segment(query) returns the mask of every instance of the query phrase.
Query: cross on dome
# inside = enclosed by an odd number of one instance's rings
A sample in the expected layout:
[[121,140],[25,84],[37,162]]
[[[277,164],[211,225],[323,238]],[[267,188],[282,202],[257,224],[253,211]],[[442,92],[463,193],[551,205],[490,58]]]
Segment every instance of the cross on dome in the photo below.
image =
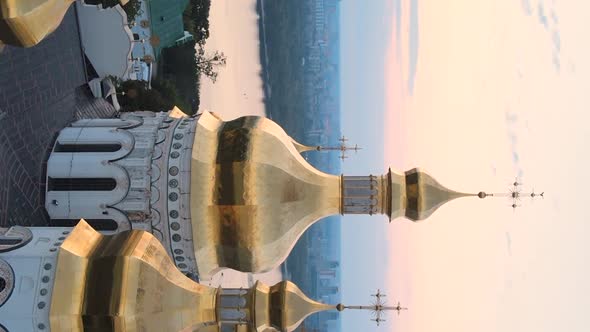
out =
[[483,199],[489,196],[494,197],[501,197],[508,198],[511,202],[510,206],[515,209],[521,206],[520,204],[522,199],[528,197],[532,199],[536,199],[538,197],[544,198],[545,191],[538,193],[533,189],[529,192],[524,192],[522,188],[523,184],[517,177],[511,185],[507,192],[501,193],[493,193],[479,192],[478,197]]
[[347,306],[339,303],[336,307],[337,311],[342,311],[346,309],[359,310],[365,310],[370,311],[372,316],[371,320],[375,322],[379,326],[381,322],[387,321],[384,318],[386,311],[397,311],[398,315],[403,311],[409,309],[406,307],[402,307],[400,301],[394,306],[388,306],[385,299],[387,295],[383,293],[378,289],[376,293],[371,295],[374,298],[371,305],[351,306]]

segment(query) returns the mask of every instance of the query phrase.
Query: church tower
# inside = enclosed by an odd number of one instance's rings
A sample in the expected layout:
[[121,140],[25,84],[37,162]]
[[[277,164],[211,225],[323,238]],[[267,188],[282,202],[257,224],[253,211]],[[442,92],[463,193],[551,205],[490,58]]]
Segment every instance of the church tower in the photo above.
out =
[[146,231],[127,230],[114,235],[102,235],[96,231],[83,219],[73,228],[14,227],[0,230],[0,331],[110,331],[117,332],[136,331],[267,332],[271,331],[288,332],[295,330],[309,315],[325,310],[364,309],[372,311],[379,324],[383,310],[403,310],[398,307],[387,307],[381,300],[384,295],[377,293],[377,302],[370,306],[330,305],[311,300],[292,282],[284,281],[270,287],[260,282],[248,289],[212,288],[194,282],[177,269],[159,240]]
[[46,208],[54,226],[73,226],[81,218],[106,234],[132,229],[146,230],[159,238],[178,268],[187,275],[207,278],[221,268],[230,268],[245,272],[264,272],[276,267],[283,262],[303,232],[321,218],[338,214],[384,214],[391,220],[402,217],[417,221],[425,219],[444,203],[461,196],[479,196],[460,193],[445,188],[423,171],[416,169],[400,174],[390,171],[383,175],[343,176],[328,174],[315,169],[301,155],[302,151],[319,150],[295,142],[278,124],[264,117],[248,116],[225,122],[213,113],[205,112],[190,118],[176,108],[166,113],[139,112],[125,113],[118,119],[98,119],[77,121],[59,133],[47,164]]

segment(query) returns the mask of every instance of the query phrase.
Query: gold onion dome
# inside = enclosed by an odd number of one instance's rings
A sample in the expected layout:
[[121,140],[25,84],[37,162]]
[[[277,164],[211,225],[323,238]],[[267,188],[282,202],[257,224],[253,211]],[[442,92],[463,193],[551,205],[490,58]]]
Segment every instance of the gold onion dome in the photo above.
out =
[[255,326],[257,331],[263,331],[267,328],[273,328],[282,332],[289,332],[293,331],[309,316],[318,312],[337,309],[335,305],[324,304],[313,300],[308,297],[293,283],[289,281],[283,281],[269,288],[261,283],[257,283],[254,303],[256,303],[255,314]]
[[440,207],[450,201],[461,197],[478,196],[485,199],[485,193],[474,194],[458,192],[449,189],[440,184],[430,175],[418,168],[414,168],[406,172],[404,177],[392,173],[392,213],[389,218],[392,219],[403,216],[413,221],[418,221],[426,219]]
[[177,269],[158,239],[148,232],[136,230],[126,231],[113,236],[104,236],[94,230],[82,219],[59,248],[56,273],[50,310],[51,331],[176,331],[195,330],[202,326],[216,322],[215,304],[217,290],[196,283],[185,276]]
[[200,115],[196,125],[191,165],[191,192],[190,213],[195,254],[200,276],[205,279],[223,266],[246,272],[262,272],[271,270],[282,263],[305,230],[322,217],[338,214],[385,214],[391,219],[405,217],[415,221],[425,219],[443,204],[457,197],[477,195],[459,193],[445,188],[427,174],[417,169],[411,170],[402,175],[390,171],[386,174],[378,176],[338,176],[324,173],[314,168],[301,156],[301,152],[312,149],[296,142],[277,124],[264,117],[248,116],[225,122],[211,113],[205,112]]
[[247,331],[275,331],[288,332],[293,331],[309,316],[320,311],[335,310],[336,306],[324,304],[310,299],[291,281],[283,281],[270,287],[258,281],[251,289],[213,288],[198,284],[185,276],[176,268],[158,239],[146,231],[131,230],[110,236],[101,235],[82,219],[59,247],[49,318],[51,331],[154,331],[219,331],[221,326],[248,327]]
[[[76,1],[74,0],[0,0],[0,42],[16,46],[30,47],[36,45],[51,33],[61,24],[62,20],[70,6]],[[120,5],[125,5],[129,0],[120,0]]]
[[284,260],[303,232],[320,218],[341,213],[341,177],[320,172],[305,161],[294,144],[292,138],[279,126],[267,118],[248,116],[225,122],[205,111],[198,120],[193,149],[191,171],[191,218],[196,258],[201,276],[211,273],[222,266],[248,272],[269,270],[277,266]]

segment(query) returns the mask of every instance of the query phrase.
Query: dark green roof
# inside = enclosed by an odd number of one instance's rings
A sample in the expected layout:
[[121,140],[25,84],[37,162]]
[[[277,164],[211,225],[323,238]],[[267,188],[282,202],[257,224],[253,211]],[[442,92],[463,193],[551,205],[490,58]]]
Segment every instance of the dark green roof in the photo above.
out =
[[158,57],[162,49],[173,45],[176,40],[184,36],[183,13],[189,3],[189,0],[146,0],[147,4],[149,8],[149,12],[151,24],[152,35],[159,37],[160,41],[159,45],[155,49],[156,57]]

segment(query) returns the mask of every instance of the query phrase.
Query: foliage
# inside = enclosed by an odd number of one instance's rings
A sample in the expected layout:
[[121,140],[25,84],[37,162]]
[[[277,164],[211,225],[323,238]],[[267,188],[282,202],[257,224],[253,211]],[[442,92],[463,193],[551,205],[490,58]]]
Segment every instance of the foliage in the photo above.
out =
[[[128,22],[135,22],[135,18],[139,15],[141,15],[143,12],[141,8],[141,0],[130,0],[127,4],[123,6],[123,8],[126,13],[128,17]],[[111,0],[106,0],[109,1]]]
[[206,40],[209,36],[209,20],[208,20],[211,2],[211,0],[191,0],[184,13],[183,18],[185,30],[192,34],[199,45],[204,45]]
[[214,83],[216,82],[218,74],[218,68],[226,65],[227,58],[223,52],[216,51],[212,54],[207,55],[202,47],[201,49],[200,47],[196,61],[196,67],[198,73],[204,75],[210,79]]
[[[128,22],[134,22],[135,18],[142,13],[141,8],[141,0],[129,0],[129,2],[123,6],[123,10],[124,9],[128,17]],[[103,8],[109,8],[120,4],[120,0],[85,0],[84,3],[92,5],[97,5],[101,4]]]
[[184,44],[163,49],[158,59],[159,65],[159,75],[167,82],[171,83],[176,92],[176,105],[189,114],[197,111],[199,104],[199,82],[200,74],[203,74],[215,82],[218,75],[217,70],[226,64],[226,56],[219,51],[212,54],[205,54],[204,45],[209,35],[209,15],[211,0],[191,0],[183,14],[184,29],[193,35],[194,40]]
[[152,89],[149,89],[146,81],[129,80],[116,83],[119,85],[117,90],[122,94],[117,97],[123,111],[151,110],[152,111],[166,111],[171,109],[174,107],[177,94],[175,89],[172,83],[165,81],[159,81],[157,80],[152,82]]
[[199,101],[198,92],[198,73],[196,69],[196,59],[195,42],[193,41],[185,44],[164,49],[160,58],[161,64],[161,74],[163,78],[170,81],[177,87],[180,103],[177,105],[182,108],[184,112],[193,112],[197,110]]

